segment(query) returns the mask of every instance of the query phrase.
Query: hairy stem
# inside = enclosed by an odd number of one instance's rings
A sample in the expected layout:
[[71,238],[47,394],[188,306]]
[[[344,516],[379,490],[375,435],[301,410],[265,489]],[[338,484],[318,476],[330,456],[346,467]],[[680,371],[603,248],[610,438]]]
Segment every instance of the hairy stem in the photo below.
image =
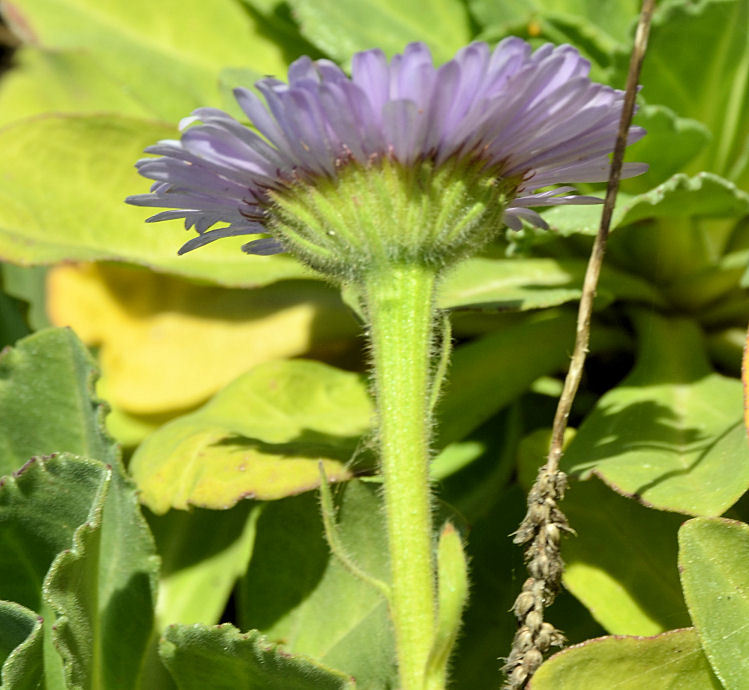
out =
[[416,265],[386,265],[371,269],[364,280],[364,296],[369,323],[378,418],[380,460],[383,477],[392,584],[391,608],[396,640],[401,690],[423,690],[427,661],[433,641],[436,614],[430,495],[428,476],[429,447],[432,423],[430,405],[431,372],[430,363],[433,331],[435,270]]

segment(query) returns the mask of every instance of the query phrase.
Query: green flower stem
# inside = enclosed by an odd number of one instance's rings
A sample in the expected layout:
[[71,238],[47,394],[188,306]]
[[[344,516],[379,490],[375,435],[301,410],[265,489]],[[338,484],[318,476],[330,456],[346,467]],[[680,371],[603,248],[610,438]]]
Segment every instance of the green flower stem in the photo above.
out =
[[436,270],[416,264],[380,265],[369,270],[364,280],[364,299],[369,322],[378,415],[379,443],[384,489],[392,584],[391,612],[395,631],[401,690],[424,690],[427,661],[433,641],[436,620],[432,531],[428,467],[431,427],[430,392]]

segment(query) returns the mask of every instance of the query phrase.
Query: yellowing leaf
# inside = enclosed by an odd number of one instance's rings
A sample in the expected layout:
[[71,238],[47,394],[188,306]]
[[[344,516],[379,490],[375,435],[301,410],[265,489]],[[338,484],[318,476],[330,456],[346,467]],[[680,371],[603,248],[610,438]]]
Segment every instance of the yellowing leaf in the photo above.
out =
[[346,480],[352,476],[347,463],[356,453],[362,435],[368,431],[372,418],[372,407],[365,383],[359,375],[312,361],[293,360],[266,363],[239,377],[198,410],[173,420],[148,437],[138,448],[130,463],[130,470],[140,490],[141,500],[158,515],[172,508],[185,509],[191,506],[219,509],[229,508],[243,498],[276,499],[310,490],[320,485],[319,463],[323,463],[326,475],[332,481]]
[[77,266],[59,266],[50,271],[47,284],[49,317],[55,325],[70,325],[87,344],[98,346],[109,399],[114,405],[134,414],[154,414],[194,407],[251,367],[269,360],[298,356],[324,345],[328,350],[345,347],[356,326],[333,290],[315,281],[287,281],[256,290],[237,290],[200,286],[175,278],[124,266],[88,264]]

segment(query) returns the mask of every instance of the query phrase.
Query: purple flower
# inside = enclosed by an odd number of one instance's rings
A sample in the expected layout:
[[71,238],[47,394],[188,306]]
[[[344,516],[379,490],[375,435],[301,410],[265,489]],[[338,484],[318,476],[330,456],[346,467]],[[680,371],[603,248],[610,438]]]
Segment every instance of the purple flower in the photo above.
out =
[[[259,135],[221,110],[202,107],[181,122],[182,139],[161,141],[145,150],[160,157],[140,160],[137,165],[140,174],[155,181],[150,193],[129,197],[128,203],[173,209],[151,216],[150,222],[183,217],[187,229],[194,227],[199,234],[182,247],[180,254],[222,237],[270,232],[267,223],[272,206],[271,194],[323,177],[334,180],[348,163],[373,164],[385,157],[404,166],[431,160],[436,168],[456,158],[478,164],[502,179],[515,181],[502,220],[511,229],[521,229],[521,219],[541,228],[547,225],[531,207],[599,203],[600,199],[572,194],[569,185],[538,191],[560,183],[605,181],[609,173],[609,155],[614,147],[624,93],[589,80],[589,63],[572,47],[547,44],[533,52],[525,41],[513,37],[503,40],[492,52],[485,43],[474,43],[460,50],[453,60],[435,69],[427,46],[414,42],[389,62],[379,49],[355,54],[350,79],[331,61],[300,58],[290,66],[288,84],[273,78],[261,79],[256,85],[268,107],[250,90],[238,87],[233,94]],[[245,252],[270,255],[284,250],[276,238],[263,238],[244,245]],[[637,163],[624,165],[622,177],[641,174],[648,166]],[[630,128],[629,144],[644,136],[643,128]]]

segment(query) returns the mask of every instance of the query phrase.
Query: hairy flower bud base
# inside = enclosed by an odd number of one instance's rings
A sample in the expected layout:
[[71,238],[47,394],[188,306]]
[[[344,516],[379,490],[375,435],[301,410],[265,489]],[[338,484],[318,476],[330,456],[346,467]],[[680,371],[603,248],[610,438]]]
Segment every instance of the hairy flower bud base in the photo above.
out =
[[503,180],[490,172],[482,161],[465,162],[453,159],[437,167],[429,160],[405,166],[388,158],[378,158],[365,167],[354,161],[344,162],[335,179],[319,178],[312,183],[302,180],[289,184],[281,191],[270,191],[273,207],[269,214],[269,224],[273,237],[289,251],[314,269],[342,281],[360,281],[364,274],[377,266],[419,264],[440,269],[492,239],[501,228],[506,203],[520,180]]

